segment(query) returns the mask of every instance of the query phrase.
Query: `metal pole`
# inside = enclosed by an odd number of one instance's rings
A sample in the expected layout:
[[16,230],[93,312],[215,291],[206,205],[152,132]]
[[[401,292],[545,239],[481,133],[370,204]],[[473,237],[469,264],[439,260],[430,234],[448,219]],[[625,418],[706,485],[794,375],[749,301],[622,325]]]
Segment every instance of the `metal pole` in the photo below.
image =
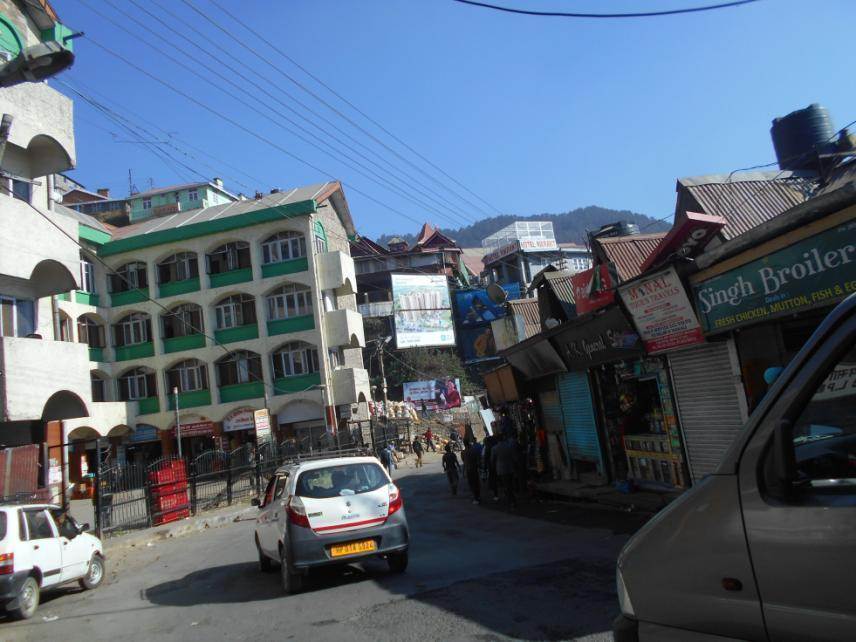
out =
[[384,343],[379,343],[379,351],[378,355],[382,379],[382,387],[384,407],[384,415],[388,415],[388,394],[387,381],[385,376],[385,372],[383,356],[384,348],[383,350]]
[[180,414],[178,392],[178,387],[174,387],[173,389],[175,412],[176,431],[176,435],[178,446],[178,454],[179,458],[183,458],[182,449],[181,435]]
[[95,481],[95,520],[96,534],[99,539],[103,539],[103,531],[102,508],[103,504],[102,497],[102,480],[101,447],[101,438],[96,438],[96,458]]

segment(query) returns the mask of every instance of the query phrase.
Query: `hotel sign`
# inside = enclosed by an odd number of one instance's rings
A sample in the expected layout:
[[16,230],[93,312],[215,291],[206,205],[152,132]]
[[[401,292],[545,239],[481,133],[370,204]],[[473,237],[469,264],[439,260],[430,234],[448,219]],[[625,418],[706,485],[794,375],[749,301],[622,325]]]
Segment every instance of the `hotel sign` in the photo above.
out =
[[834,304],[856,290],[856,221],[849,221],[716,277],[700,282],[693,287],[696,308],[704,331],[710,333],[725,331],[750,323],[756,323],[810,309]]

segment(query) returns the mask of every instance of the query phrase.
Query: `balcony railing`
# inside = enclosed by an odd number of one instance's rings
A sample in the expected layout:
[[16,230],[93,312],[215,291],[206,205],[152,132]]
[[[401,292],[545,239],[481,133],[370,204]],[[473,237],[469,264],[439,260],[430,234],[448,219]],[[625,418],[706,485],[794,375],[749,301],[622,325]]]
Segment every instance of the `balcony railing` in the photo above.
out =
[[271,336],[284,334],[315,329],[314,316],[310,314],[301,316],[267,322],[267,334]]
[[253,277],[251,266],[214,274],[209,274],[209,279],[210,287],[214,288],[252,281]]
[[[180,409],[204,406],[212,403],[211,393],[210,390],[198,390],[179,393],[178,398]],[[175,410],[175,395],[171,394],[168,397],[169,410]]]
[[255,339],[259,337],[258,325],[255,323],[225,329],[216,330],[214,334],[217,343],[224,344]]

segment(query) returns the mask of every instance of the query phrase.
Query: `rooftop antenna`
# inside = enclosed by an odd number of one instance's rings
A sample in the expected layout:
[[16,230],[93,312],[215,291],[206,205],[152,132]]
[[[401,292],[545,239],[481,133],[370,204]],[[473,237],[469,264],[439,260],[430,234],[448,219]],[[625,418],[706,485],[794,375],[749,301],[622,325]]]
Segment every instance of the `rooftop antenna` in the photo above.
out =
[[133,182],[132,175],[132,170],[129,168],[128,173],[129,196],[136,194],[139,191],[136,186]]

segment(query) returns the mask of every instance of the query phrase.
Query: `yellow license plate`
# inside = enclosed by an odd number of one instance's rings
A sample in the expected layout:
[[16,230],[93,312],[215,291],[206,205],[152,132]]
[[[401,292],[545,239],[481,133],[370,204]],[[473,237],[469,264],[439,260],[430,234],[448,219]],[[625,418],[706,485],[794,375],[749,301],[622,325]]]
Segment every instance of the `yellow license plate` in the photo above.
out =
[[330,550],[332,557],[338,557],[362,553],[375,551],[377,547],[375,540],[363,540],[343,544],[333,545]]

